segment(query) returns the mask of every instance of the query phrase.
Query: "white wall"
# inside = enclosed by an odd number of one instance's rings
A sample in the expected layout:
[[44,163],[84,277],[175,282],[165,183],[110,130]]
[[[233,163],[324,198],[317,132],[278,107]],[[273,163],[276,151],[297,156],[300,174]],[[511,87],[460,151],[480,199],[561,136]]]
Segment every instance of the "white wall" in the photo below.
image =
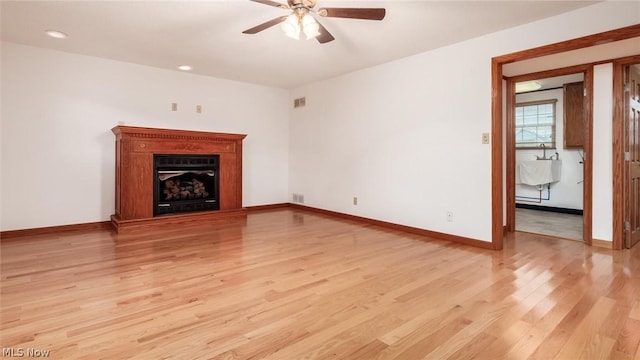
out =
[[[580,162],[581,160],[580,151],[576,149],[563,149],[564,134],[563,119],[563,89],[555,89],[551,90],[520,94],[516,95],[516,103],[556,99],[556,128],[555,135],[556,149],[547,149],[546,157],[554,156],[557,151],[562,164],[560,181],[551,184],[550,189],[545,188],[542,192],[542,201],[540,201],[540,193],[535,186],[516,183],[515,193],[517,203],[529,204],[541,206],[575,209],[583,210],[583,166]],[[535,160],[537,156],[543,156],[543,149],[516,149],[515,155],[516,159],[516,180],[518,177],[519,165],[520,161]]]
[[613,241],[613,216],[612,212],[613,200],[613,158],[612,126],[613,108],[613,65],[611,63],[594,66],[594,97],[593,114],[593,169],[593,221],[592,235],[594,239]]
[[[490,69],[490,58],[479,59],[477,64],[468,67],[453,46],[311,85],[294,91],[295,96],[304,95],[308,99],[306,108],[292,111],[290,163],[291,192],[304,194],[306,205],[442,232],[487,239],[485,229],[490,222],[490,211],[479,211],[483,204],[491,204],[490,175],[484,159],[490,159],[490,145],[481,145],[481,132],[490,132],[490,123],[481,120],[489,116],[491,99],[475,95],[475,87],[460,86],[469,83],[487,83],[490,89],[490,72],[478,69]],[[450,67],[457,69],[453,74],[434,69]],[[446,222],[446,211],[453,211],[453,222]],[[358,196],[358,206],[352,205],[352,196]]]
[[[306,205],[487,241],[491,241],[491,146],[481,144],[481,133],[491,130],[491,57],[635,24],[640,22],[637,2],[604,2],[568,13],[327,80],[303,86],[292,91],[292,98],[306,95],[308,107],[291,111],[290,144],[290,193],[304,194]],[[453,222],[446,222],[446,211],[453,211]],[[352,205],[352,196],[359,196],[359,205]]]
[[[243,206],[288,202],[288,145],[289,93],[285,90],[224,80],[103,59],[8,43],[2,43],[2,189],[2,231],[10,230],[92,222],[108,220],[114,209],[114,136],[110,129],[122,121],[125,125],[249,134],[244,142],[243,185]],[[178,103],[179,112],[170,111],[172,101]],[[196,104],[203,105],[203,114],[195,114]]]
[[[2,188],[3,178],[3,169],[4,167],[2,162],[3,156],[3,148],[2,143],[4,143],[2,135],[4,126],[3,125],[3,121],[4,117],[1,110],[2,106],[2,102],[3,96],[2,91],[3,87],[0,85],[0,141],[1,139],[0,148],[0,229],[3,229],[3,208],[1,204],[3,204],[3,198],[2,194],[3,194]],[[0,79],[3,79],[2,73],[3,69],[2,65],[3,61],[2,56],[0,56]],[[3,44],[4,43],[0,42],[0,54],[4,53],[3,52]]]

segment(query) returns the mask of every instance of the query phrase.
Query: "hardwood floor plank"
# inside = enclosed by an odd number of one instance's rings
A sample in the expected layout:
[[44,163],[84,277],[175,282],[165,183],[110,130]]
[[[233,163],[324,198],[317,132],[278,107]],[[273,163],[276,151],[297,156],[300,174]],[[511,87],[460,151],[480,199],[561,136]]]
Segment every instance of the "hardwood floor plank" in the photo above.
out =
[[[594,356],[597,354],[607,354],[613,345],[613,341],[607,341],[603,338],[598,336],[598,331],[600,326],[609,315],[615,305],[615,301],[605,297],[600,297],[580,323],[556,357],[556,359],[566,359],[577,354],[587,355]],[[608,347],[608,349],[600,350],[599,347]],[[591,348],[595,345],[595,349]],[[587,354],[584,353],[586,350]]]
[[[532,354],[536,354],[542,359],[546,356],[554,356],[557,351],[554,346],[550,346],[550,350],[546,347],[547,343],[552,344],[556,342],[553,331],[567,315],[579,300],[583,293],[578,289],[571,289],[571,291],[554,301],[554,305],[551,310],[534,323],[530,323],[531,326],[525,335],[513,342],[511,347],[505,355],[509,358],[537,358]],[[565,341],[561,340],[557,342],[561,344]]]
[[[513,325],[498,336],[492,335],[495,339],[494,341],[486,345],[482,350],[474,355],[474,359],[481,360],[493,360],[498,353],[504,358],[514,358],[509,355],[509,349],[515,348],[514,344],[520,344],[525,337],[525,335],[531,330],[532,325],[523,321],[519,321],[512,324]],[[514,352],[519,355],[516,357],[526,358],[526,349],[523,351],[519,349]],[[496,334],[496,332],[490,330],[491,334]],[[527,353],[533,352],[534,348]]]
[[375,356],[388,347],[388,345],[376,339],[363,346],[351,352],[345,352],[337,356],[336,359],[357,360],[369,360],[374,358]]
[[629,315],[630,318],[636,320],[640,320],[640,300],[636,300],[634,303],[633,307],[630,314]]
[[588,247],[581,243],[522,233],[507,235],[502,252],[480,249],[298,209],[284,208],[250,213],[247,218],[154,231],[117,235],[103,229],[30,236],[0,244],[0,341],[3,347],[51,350],[51,359],[314,359],[566,359],[583,358],[640,359],[640,247],[621,251]]
[[623,326],[617,338],[614,348],[615,358],[633,358],[633,356],[640,347],[640,321],[630,318],[625,321]]
[[460,349],[447,358],[452,359],[457,359],[461,360],[468,359],[476,359],[480,353],[484,352],[487,348],[497,340],[497,338],[484,332],[479,333],[481,334],[474,336],[470,341],[465,343]]

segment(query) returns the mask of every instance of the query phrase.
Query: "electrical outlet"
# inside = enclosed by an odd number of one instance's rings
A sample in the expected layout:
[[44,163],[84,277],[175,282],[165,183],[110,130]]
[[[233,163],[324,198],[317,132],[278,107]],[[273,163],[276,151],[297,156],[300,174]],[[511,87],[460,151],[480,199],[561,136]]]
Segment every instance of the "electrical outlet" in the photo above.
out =
[[358,205],[358,199],[357,197],[353,197],[353,204],[354,206]]
[[200,105],[196,105],[196,113],[200,114],[201,112],[202,114],[202,106]]
[[446,214],[446,218],[447,222],[453,222],[453,213],[451,211],[447,211]]
[[488,133],[482,133],[482,144],[489,144],[490,142],[490,134]]
[[176,103],[172,103],[171,106],[171,110],[173,111],[177,111],[178,107],[178,104]]

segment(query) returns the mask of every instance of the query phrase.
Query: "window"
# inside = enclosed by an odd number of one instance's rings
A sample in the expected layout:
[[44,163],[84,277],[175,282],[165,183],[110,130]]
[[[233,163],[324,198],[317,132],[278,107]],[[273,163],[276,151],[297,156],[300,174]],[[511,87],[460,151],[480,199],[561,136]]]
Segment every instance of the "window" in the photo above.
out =
[[515,142],[517,148],[539,148],[543,143],[546,148],[555,148],[555,107],[557,99],[516,104],[515,113]]

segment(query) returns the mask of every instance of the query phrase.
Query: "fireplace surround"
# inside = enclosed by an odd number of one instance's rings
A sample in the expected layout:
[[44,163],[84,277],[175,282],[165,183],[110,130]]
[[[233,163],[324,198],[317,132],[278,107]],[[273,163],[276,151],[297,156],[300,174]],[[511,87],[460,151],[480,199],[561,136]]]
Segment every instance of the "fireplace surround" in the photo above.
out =
[[[118,233],[133,230],[155,228],[159,226],[192,223],[238,216],[246,217],[246,212],[242,206],[242,141],[247,135],[123,126],[116,126],[112,130],[116,137],[116,156],[115,212],[111,217],[111,222]],[[167,161],[172,157],[180,160],[182,169],[172,169],[177,161],[173,160]],[[169,204],[169,206],[161,205],[162,210],[158,210],[158,204]],[[167,179],[175,179],[167,186]],[[164,181],[160,181],[160,174]],[[170,207],[174,209],[166,211]]]

